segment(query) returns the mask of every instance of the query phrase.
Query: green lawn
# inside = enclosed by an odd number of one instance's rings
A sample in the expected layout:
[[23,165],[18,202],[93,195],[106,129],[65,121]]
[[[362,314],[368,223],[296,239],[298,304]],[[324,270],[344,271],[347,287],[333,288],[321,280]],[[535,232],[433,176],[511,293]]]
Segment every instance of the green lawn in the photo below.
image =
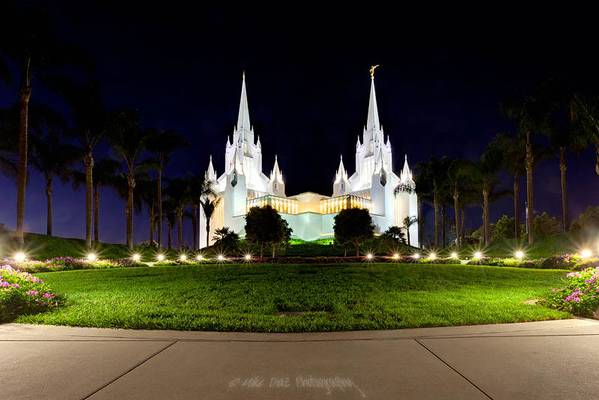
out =
[[162,329],[288,332],[293,331],[321,331],[367,329],[382,329],[527,321],[566,318],[569,314],[523,302],[541,297],[553,287],[559,287],[566,271],[516,269],[504,267],[488,267],[457,265],[350,264],[345,265],[227,265],[152,267],[102,270],[85,270],[39,274],[58,292],[66,295],[67,305],[53,312],[20,317],[17,322],[106,327]]

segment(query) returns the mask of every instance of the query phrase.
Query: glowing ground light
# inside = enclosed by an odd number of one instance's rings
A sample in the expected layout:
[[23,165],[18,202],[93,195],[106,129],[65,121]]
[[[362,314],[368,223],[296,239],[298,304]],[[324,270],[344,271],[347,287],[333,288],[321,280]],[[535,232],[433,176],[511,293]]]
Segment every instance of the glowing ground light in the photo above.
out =
[[434,260],[438,257],[437,256],[435,252],[430,252],[432,253],[429,253],[428,257],[430,260]]
[[199,255],[195,255],[197,256],[195,257],[197,261],[201,261],[205,258],[200,254],[197,254]]
[[525,255],[523,251],[521,250],[516,250],[514,254],[515,258],[520,259],[518,260],[522,260],[523,259]]
[[88,253],[86,256],[87,261],[89,262],[93,262],[97,260],[97,255],[94,253]]
[[368,260],[372,260],[373,259],[373,255],[372,253],[368,253],[366,256],[366,257]]
[[478,251],[477,251],[473,254],[473,258],[476,259],[481,259],[483,256],[482,252]]
[[141,255],[138,253],[136,253],[132,255],[131,258],[134,262],[139,262],[141,259]]
[[156,257],[157,261],[164,261],[165,259],[165,258],[164,254],[158,254]]
[[399,253],[394,253],[392,257],[394,260],[398,260],[400,257]]
[[450,257],[452,259],[458,259],[458,253],[454,251],[455,252],[451,252]]
[[17,262],[23,262],[27,259],[27,255],[24,252],[20,251],[18,252],[17,252],[13,255],[13,259]]
[[218,262],[219,261],[223,261],[225,260],[225,256],[221,254],[220,253],[217,257]]
[[420,254],[419,253],[415,253],[411,256],[415,259],[419,259],[420,258]]
[[244,258],[246,261],[250,261],[252,257],[251,254],[246,254],[244,257]]
[[179,260],[181,261],[185,261],[187,260],[187,256],[186,254],[182,254],[179,256]]
[[580,253],[580,257],[584,259],[590,258],[592,255],[592,251],[589,249],[582,249]]

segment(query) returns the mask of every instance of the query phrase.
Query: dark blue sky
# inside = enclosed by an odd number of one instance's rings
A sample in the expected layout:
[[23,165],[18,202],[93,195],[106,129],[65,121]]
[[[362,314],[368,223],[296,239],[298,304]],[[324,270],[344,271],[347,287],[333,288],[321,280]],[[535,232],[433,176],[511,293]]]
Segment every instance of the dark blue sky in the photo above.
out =
[[[591,27],[579,16],[562,9],[560,15],[531,19],[518,10],[504,8],[501,13],[491,7],[477,18],[466,17],[457,10],[440,10],[436,16],[419,10],[371,8],[364,4],[358,9],[327,9],[299,2],[259,8],[231,6],[222,8],[190,7],[176,2],[154,6],[147,2],[122,4],[113,2],[52,2],[49,11],[60,39],[78,45],[92,57],[108,108],[133,107],[140,109],[145,126],[177,129],[189,138],[192,146],[179,154],[168,170],[169,177],[205,170],[210,153],[219,172],[223,169],[225,140],[236,120],[242,70],[246,71],[251,119],[263,145],[265,174],[269,172],[276,152],[287,183],[287,195],[307,190],[330,194],[340,153],[351,172],[356,138],[365,123],[369,88],[368,66],[378,64],[376,83],[381,122],[392,141],[396,171],[406,152],[412,165],[435,154],[476,158],[495,133],[514,129],[499,111],[499,102],[506,97],[527,90],[546,77],[585,77],[592,86],[593,72],[598,72]],[[570,155],[571,214],[575,215],[599,199],[598,177],[594,175],[591,150],[579,155]],[[55,234],[81,238],[84,233],[84,193],[57,183],[55,205]],[[557,161],[551,159],[539,165],[536,176],[537,210],[559,214],[559,173]],[[124,241],[124,202],[108,188],[102,192],[101,237],[107,241]],[[34,172],[27,192],[27,228],[36,232],[45,232],[45,199],[42,179]],[[14,227],[15,190],[11,181],[0,176],[0,221]],[[135,240],[147,240],[147,219],[144,212],[135,218]],[[14,101],[17,89],[13,86],[0,86],[0,105]],[[493,204],[492,217],[511,211],[511,198]],[[468,213],[471,225],[480,225],[480,209],[474,206]],[[42,88],[34,88],[34,97],[47,97]]]

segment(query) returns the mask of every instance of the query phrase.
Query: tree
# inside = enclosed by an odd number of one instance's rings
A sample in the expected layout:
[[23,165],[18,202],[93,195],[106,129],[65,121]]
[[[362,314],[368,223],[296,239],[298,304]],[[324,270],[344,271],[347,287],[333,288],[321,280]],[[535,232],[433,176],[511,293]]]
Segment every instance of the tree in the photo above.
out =
[[136,111],[120,111],[113,114],[109,120],[108,137],[112,147],[122,160],[125,167],[125,173],[127,180],[127,200],[125,212],[126,218],[126,242],[129,249],[133,249],[133,220],[134,198],[134,191],[136,184],[136,173],[149,170],[153,165],[142,159],[141,155],[145,148],[147,141],[150,137],[149,133],[141,128],[140,124],[139,115]]
[[154,243],[154,231],[157,224],[158,223],[155,209],[157,197],[156,194],[156,185],[154,180],[146,173],[143,179],[136,179],[136,190],[142,202],[147,206],[149,227],[149,243]]
[[[29,137],[29,108],[32,91],[33,76],[37,76],[42,82],[46,82],[45,73],[52,68],[69,64],[76,65],[84,65],[82,54],[73,48],[69,48],[57,42],[51,32],[46,13],[25,3],[4,2],[1,6],[0,13],[8,23],[1,24],[0,31],[0,37],[8,37],[12,38],[4,43],[2,50],[16,63],[19,74],[19,105],[17,176],[16,236],[18,242],[22,244],[24,240],[25,198],[28,173]],[[6,62],[1,62],[0,71],[3,77],[7,76]]]
[[217,229],[213,237],[214,242],[214,246],[225,253],[230,252],[235,252],[239,250],[239,235],[227,227],[222,227],[224,228]]
[[408,246],[411,246],[410,237],[410,233],[409,231],[411,226],[418,222],[418,218],[414,216],[406,216],[403,220],[403,229],[405,229],[407,241]]
[[401,243],[406,243],[405,235],[403,230],[404,228],[396,226],[391,226],[381,235],[383,238],[388,239],[398,244]]
[[445,179],[451,160],[446,157],[439,158],[435,157],[431,157],[429,161],[425,163],[418,163],[417,168],[419,177],[416,186],[416,191],[422,183],[422,187],[430,189],[430,197],[432,200],[434,211],[434,246],[438,248],[440,243],[441,223],[441,217],[442,197],[443,193],[447,188],[443,186],[448,184],[446,179]]
[[476,168],[473,170],[474,174],[474,181],[482,196],[482,203],[483,213],[482,217],[483,223],[483,241],[485,246],[489,246],[491,237],[490,224],[490,201],[496,197],[504,193],[496,190],[499,183],[498,174],[500,166],[500,159],[498,154],[491,149],[487,149],[480,158],[479,162],[475,164]]
[[245,224],[246,239],[250,242],[260,245],[260,256],[262,259],[264,245],[271,245],[272,249],[272,257],[274,258],[276,254],[276,246],[289,240],[291,235],[291,230],[288,226],[287,222],[281,217],[275,209],[268,205],[263,207],[252,207],[246,215],[246,226]]
[[157,187],[156,191],[158,208],[158,219],[159,223],[158,230],[158,239],[159,247],[162,247],[162,221],[163,217],[162,200],[162,178],[165,169],[174,153],[188,145],[190,143],[183,136],[172,130],[151,130],[151,137],[148,142],[148,150],[153,154],[157,161],[156,170],[156,183]]
[[518,130],[518,134],[524,136],[525,152],[526,186],[527,190],[527,226],[531,229],[528,229],[528,242],[531,246],[534,240],[534,236],[532,228],[534,213],[534,188],[533,190],[534,179],[533,175],[534,169],[534,159],[533,142],[532,137],[535,132],[542,131],[546,126],[546,116],[544,106],[540,100],[534,96],[524,96],[507,100],[502,106],[503,110],[507,117],[513,121],[516,125]]
[[189,190],[189,182],[183,178],[176,178],[174,179],[170,179],[165,190],[167,197],[170,201],[171,207],[174,207],[174,211],[176,216],[177,230],[177,241],[179,250],[183,249],[183,217],[184,209],[188,202]]
[[63,182],[67,182],[71,176],[70,165],[79,159],[80,153],[76,147],[68,144],[64,144],[62,139],[56,131],[50,131],[45,134],[40,133],[31,137],[30,156],[32,166],[36,169],[43,175],[45,182],[45,189],[47,204],[47,235],[52,237],[53,231],[53,186],[54,178],[58,177]]
[[596,154],[595,170],[597,175],[599,175],[599,97],[595,96],[584,96],[579,94],[573,95],[574,106],[574,110],[579,116],[582,128],[586,134],[586,137],[589,145],[594,145]]
[[103,138],[106,132],[106,113],[102,102],[99,84],[95,81],[79,84],[63,79],[54,79],[51,86],[62,95],[72,111],[74,123],[73,128],[69,130],[69,134],[79,143],[85,175],[85,207],[86,211],[85,226],[86,246],[91,248],[92,238],[92,226],[94,194],[94,178],[93,174],[94,164],[94,150]]
[[172,231],[176,223],[176,215],[175,206],[170,199],[165,199],[163,202],[163,209],[167,211],[162,215],[166,219],[167,225],[167,248],[170,250],[172,247]]
[[339,243],[344,245],[349,244],[353,244],[356,252],[356,256],[359,256],[359,248],[361,243],[373,237],[374,231],[374,225],[368,210],[357,208],[351,208],[340,211],[334,218],[334,228],[335,240]]
[[449,161],[449,167],[447,171],[447,183],[448,193],[453,201],[454,216],[455,220],[456,242],[457,247],[460,248],[461,244],[461,236],[460,234],[462,230],[461,212],[463,199],[461,197],[472,185],[472,175],[474,166],[471,162],[460,159],[453,159]]
[[204,213],[206,222],[206,244],[208,247],[210,240],[210,225],[211,219],[222,198],[217,196],[212,187],[212,183],[208,179],[204,179],[197,193],[191,195],[198,197],[199,202]]

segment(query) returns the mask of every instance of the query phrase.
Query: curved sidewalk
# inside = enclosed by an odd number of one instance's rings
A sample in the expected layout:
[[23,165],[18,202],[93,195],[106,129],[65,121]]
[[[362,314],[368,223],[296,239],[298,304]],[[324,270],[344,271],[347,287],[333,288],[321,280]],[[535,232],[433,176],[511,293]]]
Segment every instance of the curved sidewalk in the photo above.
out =
[[0,398],[15,399],[338,399],[595,399],[599,390],[599,321],[580,319],[512,324],[358,332],[283,334],[115,330],[12,324],[0,325]]

